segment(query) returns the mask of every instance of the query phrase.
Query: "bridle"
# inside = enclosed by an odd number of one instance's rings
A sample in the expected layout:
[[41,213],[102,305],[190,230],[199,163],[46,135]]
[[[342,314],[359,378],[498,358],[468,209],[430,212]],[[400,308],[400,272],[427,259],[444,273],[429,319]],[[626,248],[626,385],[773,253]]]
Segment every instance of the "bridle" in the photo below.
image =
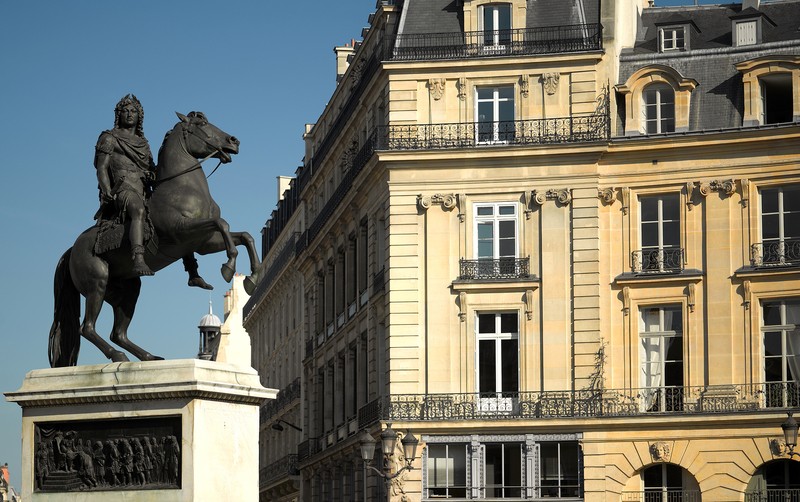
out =
[[[186,146],[187,136],[191,135],[199,139],[214,150],[203,159],[194,163],[193,165],[182,171],[173,175],[151,182],[154,188],[163,183],[202,168],[202,163],[217,154],[223,152],[222,147],[214,144],[209,141],[210,136],[203,137],[195,132],[195,128],[194,117],[190,117],[190,122],[181,122],[181,147],[188,153]],[[216,167],[206,176],[207,180],[222,164],[221,158]],[[208,121],[204,120],[205,124]]]

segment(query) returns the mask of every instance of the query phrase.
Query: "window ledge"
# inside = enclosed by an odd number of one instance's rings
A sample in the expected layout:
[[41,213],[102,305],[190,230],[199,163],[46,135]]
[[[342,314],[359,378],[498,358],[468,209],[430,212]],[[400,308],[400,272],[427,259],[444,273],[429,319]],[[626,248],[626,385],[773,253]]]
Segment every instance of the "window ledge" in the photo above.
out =
[[453,291],[457,292],[464,291],[487,290],[534,290],[539,288],[541,280],[535,275],[530,275],[529,277],[523,278],[493,279],[480,279],[458,280],[453,281],[452,286]]
[[800,273],[800,264],[784,265],[766,266],[758,267],[746,266],[739,269],[734,272],[734,277],[742,279],[755,278],[769,276],[795,275]]
[[628,272],[621,274],[614,279],[614,283],[620,285],[637,284],[657,282],[700,282],[703,276],[703,272],[696,269],[685,269],[678,272],[666,272],[662,273],[658,272],[638,273],[634,273]]

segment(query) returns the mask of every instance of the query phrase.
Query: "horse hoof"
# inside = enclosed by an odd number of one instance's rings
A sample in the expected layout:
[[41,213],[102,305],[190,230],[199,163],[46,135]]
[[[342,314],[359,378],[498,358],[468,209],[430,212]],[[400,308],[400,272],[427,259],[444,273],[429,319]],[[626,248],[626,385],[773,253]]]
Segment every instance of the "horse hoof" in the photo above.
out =
[[253,278],[253,276],[248,276],[244,279],[243,284],[243,286],[245,290],[248,295],[252,295],[254,292],[256,288],[256,283]]
[[129,362],[129,358],[123,352],[119,351],[115,351],[111,354],[111,358],[112,362]]
[[227,264],[223,264],[221,268],[221,272],[223,279],[227,282],[231,282],[232,279],[235,274],[235,269],[231,267]]

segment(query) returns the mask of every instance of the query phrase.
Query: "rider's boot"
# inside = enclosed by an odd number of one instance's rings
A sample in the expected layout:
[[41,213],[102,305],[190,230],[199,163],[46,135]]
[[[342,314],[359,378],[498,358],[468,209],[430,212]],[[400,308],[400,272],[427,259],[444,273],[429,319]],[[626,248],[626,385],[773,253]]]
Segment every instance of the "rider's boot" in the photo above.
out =
[[143,257],[144,253],[144,247],[140,245],[138,246],[133,246],[132,250],[133,256],[133,272],[139,276],[151,276],[155,274],[148,266],[145,262]]
[[183,257],[184,269],[189,273],[188,286],[193,287],[198,287],[207,290],[213,290],[213,286],[207,283],[198,273],[198,263],[193,254]]

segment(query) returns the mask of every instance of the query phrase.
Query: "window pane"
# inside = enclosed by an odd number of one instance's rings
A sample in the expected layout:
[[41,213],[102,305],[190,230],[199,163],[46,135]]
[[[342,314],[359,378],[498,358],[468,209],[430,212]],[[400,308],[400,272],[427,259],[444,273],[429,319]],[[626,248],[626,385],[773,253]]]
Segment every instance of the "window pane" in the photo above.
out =
[[477,91],[479,100],[493,100],[494,90],[493,88],[478,88]]
[[762,239],[775,239],[779,238],[779,214],[770,214],[762,216]]
[[762,209],[762,213],[773,213],[778,211],[778,189],[766,189],[761,191]]
[[498,87],[498,95],[500,100],[510,100],[513,104],[514,94],[514,88],[515,87],[511,86]]
[[800,211],[800,187],[787,187],[782,189],[783,201],[783,207],[784,211],[789,212],[793,212]]
[[491,122],[495,121],[493,106],[493,102],[478,102],[478,122]]
[[515,206],[511,205],[505,205],[499,207],[499,214],[502,215],[514,215],[515,213]]
[[515,239],[511,238],[512,239],[501,239],[499,242],[498,257],[502,257],[511,258],[515,257],[516,251]]
[[650,222],[658,220],[658,199],[653,197],[649,197],[640,199],[641,213],[641,218],[642,222]]
[[522,479],[521,444],[504,444],[504,476],[503,485],[508,488],[504,492],[504,497],[509,498],[520,497],[521,493]]
[[657,94],[658,93],[653,90],[646,90],[643,94],[644,101],[645,105],[649,105],[651,106],[656,104],[657,102]]
[[764,344],[765,356],[780,356],[782,353],[781,332],[765,332],[764,335]]
[[763,326],[774,326],[783,324],[781,317],[781,307],[780,303],[772,302],[766,302],[762,304]]
[[478,223],[477,227],[478,233],[478,240],[491,239],[493,238],[493,222],[489,221],[490,222],[484,222]]
[[[514,121],[514,104],[513,100],[509,101],[501,101],[499,104],[499,115],[498,120],[504,122],[510,122]],[[504,129],[504,132],[508,132],[510,129]]]
[[[682,332],[682,310],[678,308],[663,309],[671,315],[671,321],[665,326],[665,330],[669,331],[673,331],[678,333]],[[667,320],[668,316],[665,316],[665,320]]]
[[485,444],[485,451],[486,456],[485,467],[486,497],[496,497],[501,496],[502,491],[499,487],[503,485],[502,470],[502,445],[498,444]]
[[478,333],[495,333],[495,314],[478,314]]
[[500,327],[502,333],[518,333],[518,315],[515,313],[506,313],[504,314],[500,314],[501,324],[501,329]]
[[502,239],[505,238],[513,238],[516,233],[516,220],[504,220],[498,222],[499,237]]
[[484,393],[493,393],[497,392],[496,377],[495,340],[479,340],[479,372],[480,376],[479,381],[479,392]]
[[443,444],[430,444],[428,451],[428,487],[445,487],[448,483],[448,477],[447,473],[450,466],[448,466],[449,460],[446,455],[446,450],[447,446]]
[[501,340],[502,376],[502,391],[505,393],[516,393],[518,390],[518,354],[517,339]]
[[659,245],[658,226],[657,222],[652,222],[650,223],[642,223],[641,233],[642,231],[641,239],[643,248],[653,247],[657,247]]
[[497,29],[504,30],[509,30],[511,27],[511,12],[510,5],[507,4],[494,7],[498,10],[498,24]]
[[788,239],[796,238],[800,237],[800,213],[790,213],[784,215],[784,233],[783,238]]
[[662,231],[663,247],[670,248],[676,248],[680,247],[680,221],[670,221],[668,222],[664,222]]
[[663,220],[680,220],[680,199],[679,195],[675,194],[661,197],[662,207]]
[[482,216],[489,216],[493,215],[494,209],[492,206],[481,206],[477,207],[477,215]]

